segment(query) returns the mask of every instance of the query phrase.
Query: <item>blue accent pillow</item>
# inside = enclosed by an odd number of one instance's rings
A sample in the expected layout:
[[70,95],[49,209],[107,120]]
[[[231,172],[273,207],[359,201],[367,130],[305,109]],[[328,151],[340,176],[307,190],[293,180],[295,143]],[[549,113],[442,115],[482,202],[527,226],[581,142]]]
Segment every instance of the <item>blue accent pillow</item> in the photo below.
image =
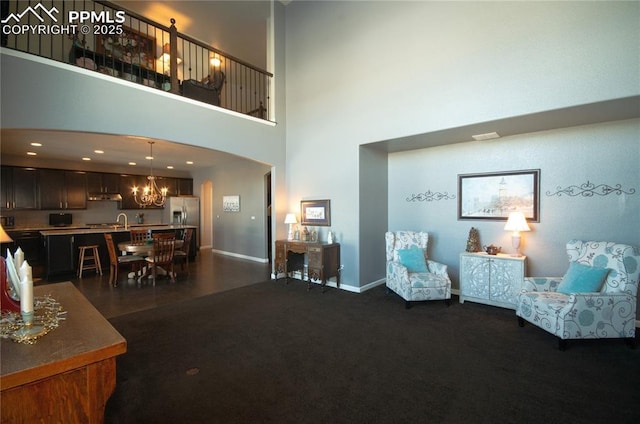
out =
[[397,251],[400,263],[405,266],[409,270],[407,271],[413,273],[418,272],[428,272],[428,270],[425,259],[424,250],[420,248],[414,247],[415,248],[404,249],[400,249]]
[[576,262],[571,262],[568,270],[556,290],[557,292],[567,294],[585,292],[598,292],[601,288],[604,281],[609,271],[609,268],[597,268]]

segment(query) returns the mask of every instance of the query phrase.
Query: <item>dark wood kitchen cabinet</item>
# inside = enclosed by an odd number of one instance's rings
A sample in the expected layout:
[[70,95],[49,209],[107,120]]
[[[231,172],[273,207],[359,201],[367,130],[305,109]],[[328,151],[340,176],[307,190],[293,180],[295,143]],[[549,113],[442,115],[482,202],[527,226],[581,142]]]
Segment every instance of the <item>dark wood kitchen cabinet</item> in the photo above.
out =
[[47,279],[51,280],[57,277],[74,274],[76,271],[76,250],[75,235],[50,235],[45,237],[45,243],[47,270]]
[[193,179],[187,178],[181,178],[159,177],[158,180],[158,186],[161,188],[166,187],[168,190],[167,196],[188,196],[193,195]]
[[193,195],[193,179],[189,178],[180,178],[178,179],[177,180],[177,185],[178,195],[183,196],[188,196]]
[[157,184],[160,189],[167,188],[167,196],[177,196],[178,194],[177,183],[177,179],[173,178],[165,177],[157,177]]
[[119,189],[120,175],[112,173],[103,173],[89,172],[86,174],[87,178],[87,193],[119,193]]
[[17,209],[18,210],[38,209],[38,189],[37,170],[33,168],[7,167],[1,167],[1,208],[5,210]]
[[7,234],[12,238],[13,242],[11,243],[2,244],[2,253],[4,254],[8,247],[13,254],[19,246],[24,253],[24,258],[32,268],[32,276],[35,278],[41,278],[44,276],[45,268],[45,258],[43,244],[43,240],[38,230],[36,231],[7,230]]
[[86,173],[77,171],[68,171],[49,169],[39,169],[38,174],[40,209],[47,210],[80,209],[86,209],[87,205],[87,184]]
[[133,187],[138,187],[139,191],[146,183],[146,179],[143,179],[143,177],[136,175],[121,175],[119,181],[120,189],[120,193],[122,197],[122,201],[120,203],[120,209],[140,209],[140,206],[135,202],[132,190]]

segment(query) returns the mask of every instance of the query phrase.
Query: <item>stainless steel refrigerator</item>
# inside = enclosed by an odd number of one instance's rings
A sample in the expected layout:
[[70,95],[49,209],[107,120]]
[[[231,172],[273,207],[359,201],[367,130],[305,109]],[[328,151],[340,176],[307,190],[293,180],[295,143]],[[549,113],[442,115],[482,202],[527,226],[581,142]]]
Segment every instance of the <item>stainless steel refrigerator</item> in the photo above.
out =
[[196,246],[200,246],[199,239],[200,213],[199,198],[194,196],[180,196],[178,197],[168,197],[166,200],[163,215],[163,223],[168,223],[174,225],[192,225],[198,227],[195,232],[196,242]]

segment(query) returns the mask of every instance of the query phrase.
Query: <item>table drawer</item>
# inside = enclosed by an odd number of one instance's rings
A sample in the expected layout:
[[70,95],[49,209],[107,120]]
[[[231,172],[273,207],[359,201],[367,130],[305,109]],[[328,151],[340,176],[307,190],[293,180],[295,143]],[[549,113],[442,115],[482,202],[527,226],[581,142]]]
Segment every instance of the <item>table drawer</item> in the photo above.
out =
[[308,267],[311,268],[322,268],[323,263],[322,258],[322,249],[320,248],[310,248],[308,251]]

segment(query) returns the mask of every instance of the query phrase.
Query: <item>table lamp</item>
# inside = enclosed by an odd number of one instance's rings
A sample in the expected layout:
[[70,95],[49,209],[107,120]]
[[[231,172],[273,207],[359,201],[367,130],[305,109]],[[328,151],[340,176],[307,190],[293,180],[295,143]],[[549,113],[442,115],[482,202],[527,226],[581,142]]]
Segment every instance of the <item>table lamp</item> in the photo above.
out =
[[518,257],[521,256],[519,249],[520,249],[521,240],[520,231],[531,231],[527,223],[523,213],[519,212],[510,213],[506,224],[504,230],[508,231],[512,231],[512,244],[516,252],[512,256]]
[[[6,265],[4,257],[0,256],[0,309],[11,311],[18,313],[20,312],[20,304],[19,300],[13,298],[9,293],[10,292]],[[10,243],[14,241],[10,237],[5,231],[1,224],[0,227],[0,243]]]
[[13,242],[13,241],[9,235],[5,232],[5,231],[1,224],[0,227],[0,243],[8,243]]
[[290,241],[294,239],[294,236],[293,225],[297,223],[296,215],[292,213],[288,213],[285,218],[284,224],[289,224],[288,239]]

